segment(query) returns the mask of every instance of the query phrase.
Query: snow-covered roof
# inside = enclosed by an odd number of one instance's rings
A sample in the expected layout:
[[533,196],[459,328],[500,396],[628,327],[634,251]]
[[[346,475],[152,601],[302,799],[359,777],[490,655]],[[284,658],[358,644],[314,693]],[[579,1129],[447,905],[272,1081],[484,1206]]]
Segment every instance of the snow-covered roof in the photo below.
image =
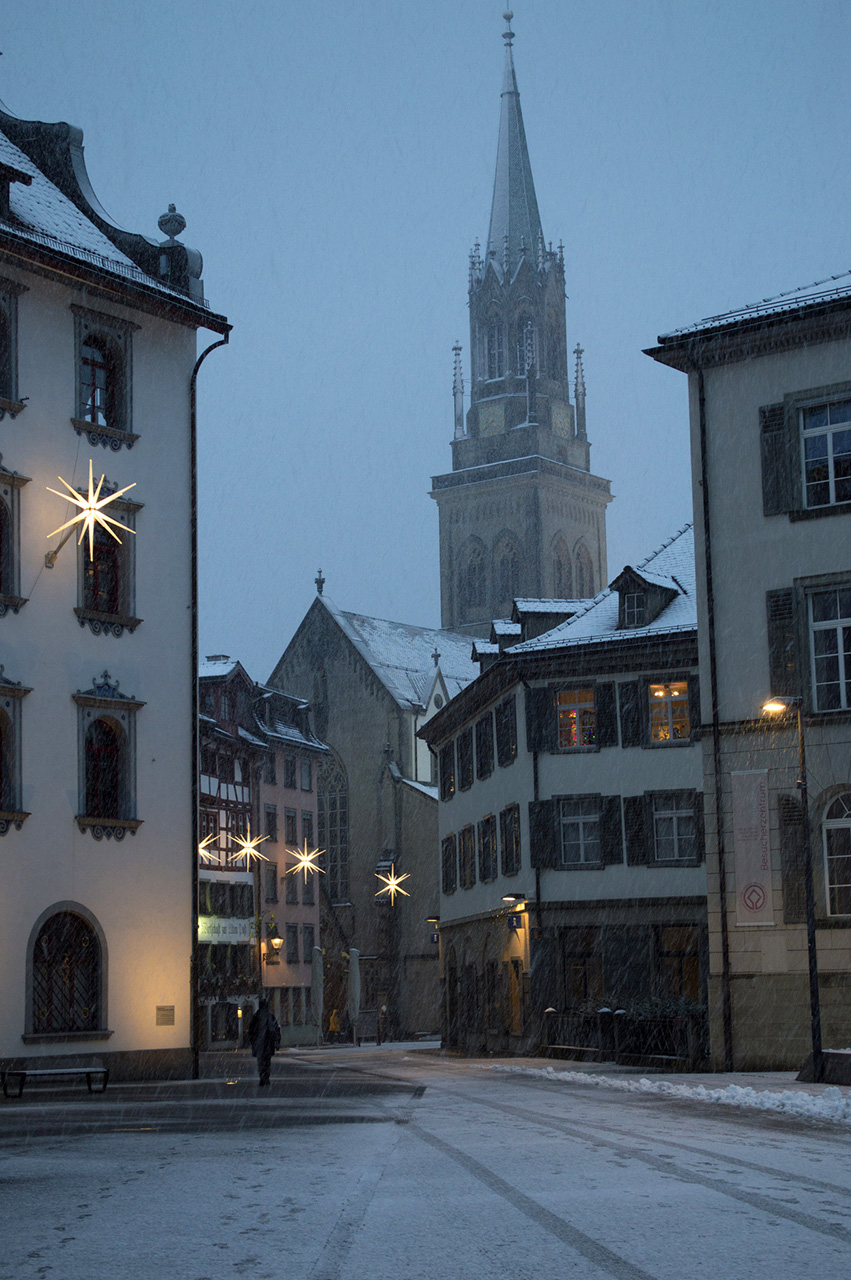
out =
[[498,656],[500,652],[499,644],[495,642],[475,640],[472,647],[472,651],[474,655],[485,656]]
[[[361,655],[399,704],[416,707],[424,707],[433,684],[435,669],[438,664],[449,694],[451,699],[478,675],[478,668],[470,656],[470,637],[449,631],[378,619],[338,610],[325,595],[319,597]],[[434,655],[436,651],[439,656],[436,665]]]
[[528,614],[543,613],[573,613],[584,608],[591,602],[590,598],[562,599],[536,599],[518,598],[513,602],[518,613]]
[[213,660],[209,659],[199,662],[198,672],[199,678],[222,677],[227,675],[235,669],[239,664],[238,660],[227,657]]
[[295,726],[279,718],[275,718],[268,726],[257,719],[258,728],[270,738],[279,739],[296,746],[304,746],[323,750],[327,750],[324,744],[310,734],[305,734]]
[[415,780],[400,777],[400,783],[409,787],[437,801],[438,797],[438,790],[437,786],[432,786]]
[[511,648],[507,653],[520,654],[606,640],[628,640],[694,630],[697,625],[693,527],[690,522],[635,567],[635,571],[646,581],[662,585],[677,593],[674,597],[648,625],[619,630],[619,595],[610,587],[605,588],[585,609],[547,633]]
[[503,636],[507,637],[519,635],[523,632],[520,624],[507,619],[497,619],[492,622],[492,633],[498,637]]
[[702,331],[725,327],[731,324],[793,311],[809,305],[815,305],[845,298],[851,299],[851,271],[845,271],[816,282],[772,296],[727,312],[707,317],[692,324],[660,335],[658,341],[663,344],[673,342],[679,338]]

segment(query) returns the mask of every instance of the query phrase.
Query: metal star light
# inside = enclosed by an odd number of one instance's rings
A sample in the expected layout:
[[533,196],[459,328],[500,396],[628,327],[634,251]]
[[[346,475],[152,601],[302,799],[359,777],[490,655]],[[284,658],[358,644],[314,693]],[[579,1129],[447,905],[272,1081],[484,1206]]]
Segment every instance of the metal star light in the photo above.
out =
[[121,540],[111,526],[133,534],[133,530],[104,513],[104,508],[130,489],[135,486],[135,482],[101,498],[100,494],[105,478],[103,473],[95,488],[92,463],[90,458],[88,497],[83,497],[66,481],[60,475],[58,478],[68,491],[66,495],[47,486],[48,491],[77,504],[81,509],[73,518],[47,536],[50,538],[79,523],[81,527],[78,545],[83,542],[84,537],[88,534],[89,550],[90,559],[94,560],[94,534],[96,524],[101,527],[120,544]]
[[316,848],[309,850],[306,839],[303,849],[293,851],[296,861],[294,865],[287,868],[286,874],[297,874],[303,870],[305,885],[307,882],[308,874],[325,873],[315,860],[326,851]]
[[219,838],[216,832],[204,838],[198,845],[198,855],[201,860],[208,863],[219,861],[218,853],[211,851],[210,845]]
[[229,856],[228,861],[233,862],[237,861],[244,857],[250,866],[252,858],[266,861],[270,860],[258,852],[257,846],[269,838],[268,836],[259,836],[251,837],[250,823],[248,823],[246,836],[235,835],[230,838],[239,846],[237,852]]
[[384,882],[384,887],[377,891],[375,895],[377,897],[388,893],[391,903],[395,903],[395,898],[398,892],[406,896],[411,896],[408,892],[400,887],[402,882],[406,879],[410,877],[410,873],[405,873],[399,876],[395,873],[395,865],[391,865],[390,874],[375,873],[376,877]]

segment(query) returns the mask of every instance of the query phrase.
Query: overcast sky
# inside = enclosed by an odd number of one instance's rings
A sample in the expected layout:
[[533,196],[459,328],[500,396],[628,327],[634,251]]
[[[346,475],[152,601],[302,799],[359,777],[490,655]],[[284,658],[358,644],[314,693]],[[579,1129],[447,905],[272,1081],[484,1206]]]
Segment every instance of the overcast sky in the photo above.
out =
[[[158,237],[157,218],[173,200],[188,221],[183,240],[203,251],[207,297],[235,325],[230,346],[210,356],[199,378],[201,652],[237,655],[255,678],[265,679],[313,599],[317,567],[324,569],[327,594],[342,608],[423,625],[439,625],[438,527],[429,478],[451,468],[453,342],[460,337],[468,377],[467,255],[475,238],[486,239],[496,150],[503,57],[501,0],[346,0],[181,0],[6,0],[1,34],[0,96],[19,117],[70,121],[84,129],[88,171],[103,206],[122,225]],[[660,332],[851,268],[849,140],[851,4],[835,0],[517,0],[515,61],[544,235],[565,244],[569,347],[584,345],[592,469],[613,481],[608,520],[609,576],[642,557],[691,517],[685,378],[640,354]]]

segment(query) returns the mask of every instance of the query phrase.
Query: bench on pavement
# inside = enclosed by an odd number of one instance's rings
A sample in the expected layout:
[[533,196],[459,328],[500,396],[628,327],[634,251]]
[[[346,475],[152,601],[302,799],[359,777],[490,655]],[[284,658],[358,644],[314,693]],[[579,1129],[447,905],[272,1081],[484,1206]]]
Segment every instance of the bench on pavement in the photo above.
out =
[[[96,1092],[105,1092],[109,1077],[109,1068],[104,1066],[99,1062],[89,1062],[76,1065],[66,1065],[55,1067],[28,1064],[20,1067],[7,1067],[2,1072],[2,1087],[4,1097],[14,1096],[20,1098],[27,1081],[37,1080],[58,1081],[65,1079],[85,1079],[89,1093],[93,1093],[93,1081],[100,1080],[100,1087]],[[11,1095],[8,1087],[16,1081],[18,1085],[17,1094]]]

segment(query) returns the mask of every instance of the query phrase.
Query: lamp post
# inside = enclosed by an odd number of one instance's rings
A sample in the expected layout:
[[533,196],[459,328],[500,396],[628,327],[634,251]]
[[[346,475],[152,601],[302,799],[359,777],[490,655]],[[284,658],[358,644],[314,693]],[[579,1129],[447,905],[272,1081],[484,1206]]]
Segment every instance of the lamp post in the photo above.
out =
[[797,783],[801,799],[802,821],[804,833],[804,866],[805,898],[813,1069],[814,1081],[821,1082],[823,1075],[823,1060],[819,988],[818,979],[813,870],[808,808],[808,793],[805,746],[802,717],[802,696],[773,696],[762,706],[765,714],[787,714],[792,710],[796,711],[799,761],[799,777]]

